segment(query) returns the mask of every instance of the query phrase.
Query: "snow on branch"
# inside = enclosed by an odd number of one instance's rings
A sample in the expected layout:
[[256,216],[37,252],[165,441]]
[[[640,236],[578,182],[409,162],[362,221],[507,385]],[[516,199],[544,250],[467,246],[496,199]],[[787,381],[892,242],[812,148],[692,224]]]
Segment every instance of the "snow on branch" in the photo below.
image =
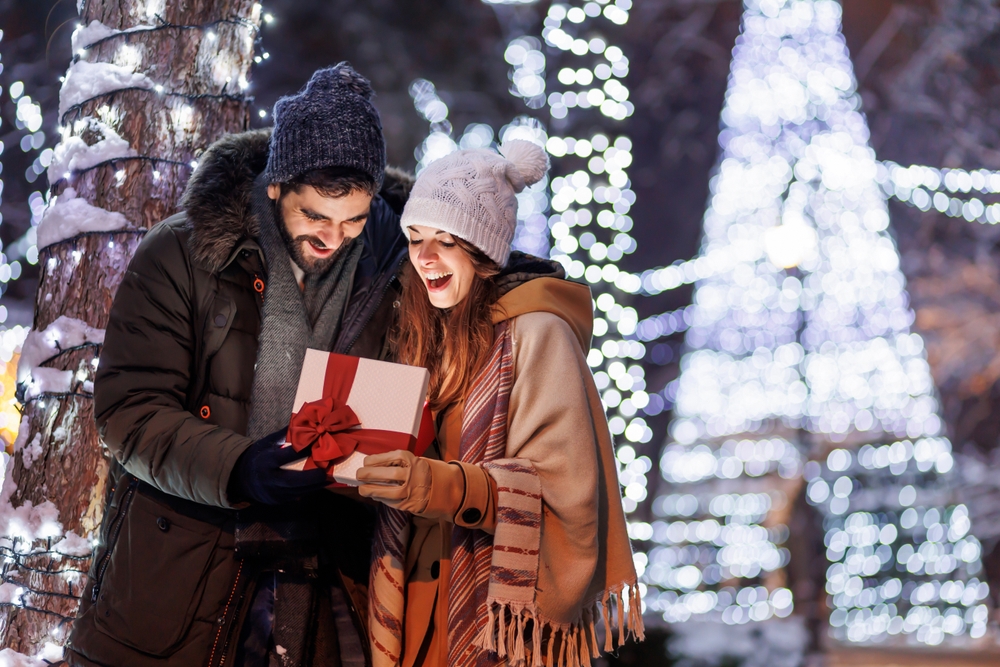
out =
[[13,507],[11,499],[17,485],[11,474],[16,457],[7,457],[3,486],[0,492],[0,547],[6,547],[16,552],[29,550],[36,540],[63,537],[64,533],[63,527],[59,519],[59,510],[49,499],[37,505],[28,500],[18,507]]
[[[0,650],[0,667],[46,667],[47,663],[41,659],[28,656],[8,648]],[[5,584],[6,587],[11,584]]]
[[131,227],[128,221],[122,214],[105,210],[91,205],[82,198],[78,198],[75,189],[67,188],[46,211],[37,228],[37,247],[41,249],[85,232],[95,232],[116,231]]
[[[50,182],[55,182],[63,178],[69,178],[72,172],[84,171],[102,163],[116,159],[137,156],[137,152],[116,132],[106,124],[92,117],[88,117],[77,121],[74,125],[75,136],[68,137],[55,147],[53,159],[49,167]],[[90,145],[79,135],[87,135],[100,138]]]
[[154,82],[145,75],[114,64],[101,62],[95,63],[79,60],[70,66],[60,92],[59,115],[61,119],[69,109],[97,96],[118,90],[135,88],[144,89],[154,89]]
[[[87,344],[103,345],[105,331],[90,326],[80,320],[63,315],[58,318],[42,331],[30,331],[23,345],[17,372],[18,384],[26,384],[25,401],[49,393],[70,393],[73,381],[73,371],[41,367],[41,364],[62,352]],[[27,433],[27,429],[22,426],[19,433]],[[86,390],[91,383],[84,383]]]
[[74,54],[78,54],[97,42],[121,32],[108,26],[96,20],[85,26],[80,24],[73,32],[71,39],[72,50]]

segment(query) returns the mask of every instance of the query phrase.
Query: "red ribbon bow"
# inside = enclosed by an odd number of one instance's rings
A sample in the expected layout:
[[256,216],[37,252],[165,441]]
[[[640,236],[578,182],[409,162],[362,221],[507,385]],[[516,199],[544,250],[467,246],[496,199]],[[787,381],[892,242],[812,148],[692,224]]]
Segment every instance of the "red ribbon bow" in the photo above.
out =
[[289,427],[288,440],[297,453],[312,446],[309,458],[318,467],[327,469],[333,460],[350,455],[359,447],[359,440],[348,430],[361,425],[353,409],[336,397],[330,397],[304,404],[299,411],[293,415]]

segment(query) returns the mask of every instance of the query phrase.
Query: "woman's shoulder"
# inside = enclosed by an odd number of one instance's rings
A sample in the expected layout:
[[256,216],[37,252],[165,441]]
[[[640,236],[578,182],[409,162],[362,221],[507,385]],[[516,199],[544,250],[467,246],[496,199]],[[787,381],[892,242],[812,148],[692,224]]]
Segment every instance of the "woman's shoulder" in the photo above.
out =
[[580,353],[580,345],[577,337],[570,325],[559,315],[546,311],[532,311],[517,316],[511,319],[511,333],[515,356],[521,356],[526,353],[533,356],[539,355],[574,356]]
[[568,337],[573,335],[571,328],[567,322],[557,314],[546,311],[532,311],[515,316],[511,319],[512,335],[515,339],[522,339],[543,336],[563,331]]

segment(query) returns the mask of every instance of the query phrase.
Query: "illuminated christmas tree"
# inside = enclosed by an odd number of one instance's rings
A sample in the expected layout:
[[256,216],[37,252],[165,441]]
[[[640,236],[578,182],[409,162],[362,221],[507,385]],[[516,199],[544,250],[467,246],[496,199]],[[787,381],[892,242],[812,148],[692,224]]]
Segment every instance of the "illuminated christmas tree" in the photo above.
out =
[[674,622],[701,619],[736,625],[791,615],[795,602],[786,580],[788,517],[801,488],[823,516],[827,562],[825,583],[831,635],[842,642],[967,643],[986,634],[988,585],[978,580],[981,546],[971,534],[967,509],[954,500],[958,480],[920,336],[915,335],[882,187],[888,172],[875,160],[841,28],[841,5],[831,0],[746,0],[742,31],[735,48],[720,137],[723,152],[711,188],[700,257],[696,261],[643,274],[643,289],[654,293],[697,279],[669,440],[660,462],[663,484],[652,506],[654,522],[633,525],[633,536],[648,540],[646,609]]

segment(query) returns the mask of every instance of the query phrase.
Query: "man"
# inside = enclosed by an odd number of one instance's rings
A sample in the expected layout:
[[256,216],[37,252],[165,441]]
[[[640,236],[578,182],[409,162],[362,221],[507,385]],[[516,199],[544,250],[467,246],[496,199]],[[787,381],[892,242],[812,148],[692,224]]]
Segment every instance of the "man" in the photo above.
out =
[[350,498],[324,491],[324,472],[282,470],[282,466],[301,456],[282,446],[306,347],[376,358],[384,356],[398,287],[396,273],[407,251],[397,220],[410,183],[406,176],[385,172],[384,138],[368,81],[344,63],[315,73],[304,90],[275,104],[273,130],[227,136],[206,151],[182,201],[186,210],[151,229],[137,251],[115,298],[95,386],[95,415],[105,442],[125,471],[114,490],[67,654],[71,665],[116,667],[365,665],[366,661],[366,589],[373,520],[372,510]]

